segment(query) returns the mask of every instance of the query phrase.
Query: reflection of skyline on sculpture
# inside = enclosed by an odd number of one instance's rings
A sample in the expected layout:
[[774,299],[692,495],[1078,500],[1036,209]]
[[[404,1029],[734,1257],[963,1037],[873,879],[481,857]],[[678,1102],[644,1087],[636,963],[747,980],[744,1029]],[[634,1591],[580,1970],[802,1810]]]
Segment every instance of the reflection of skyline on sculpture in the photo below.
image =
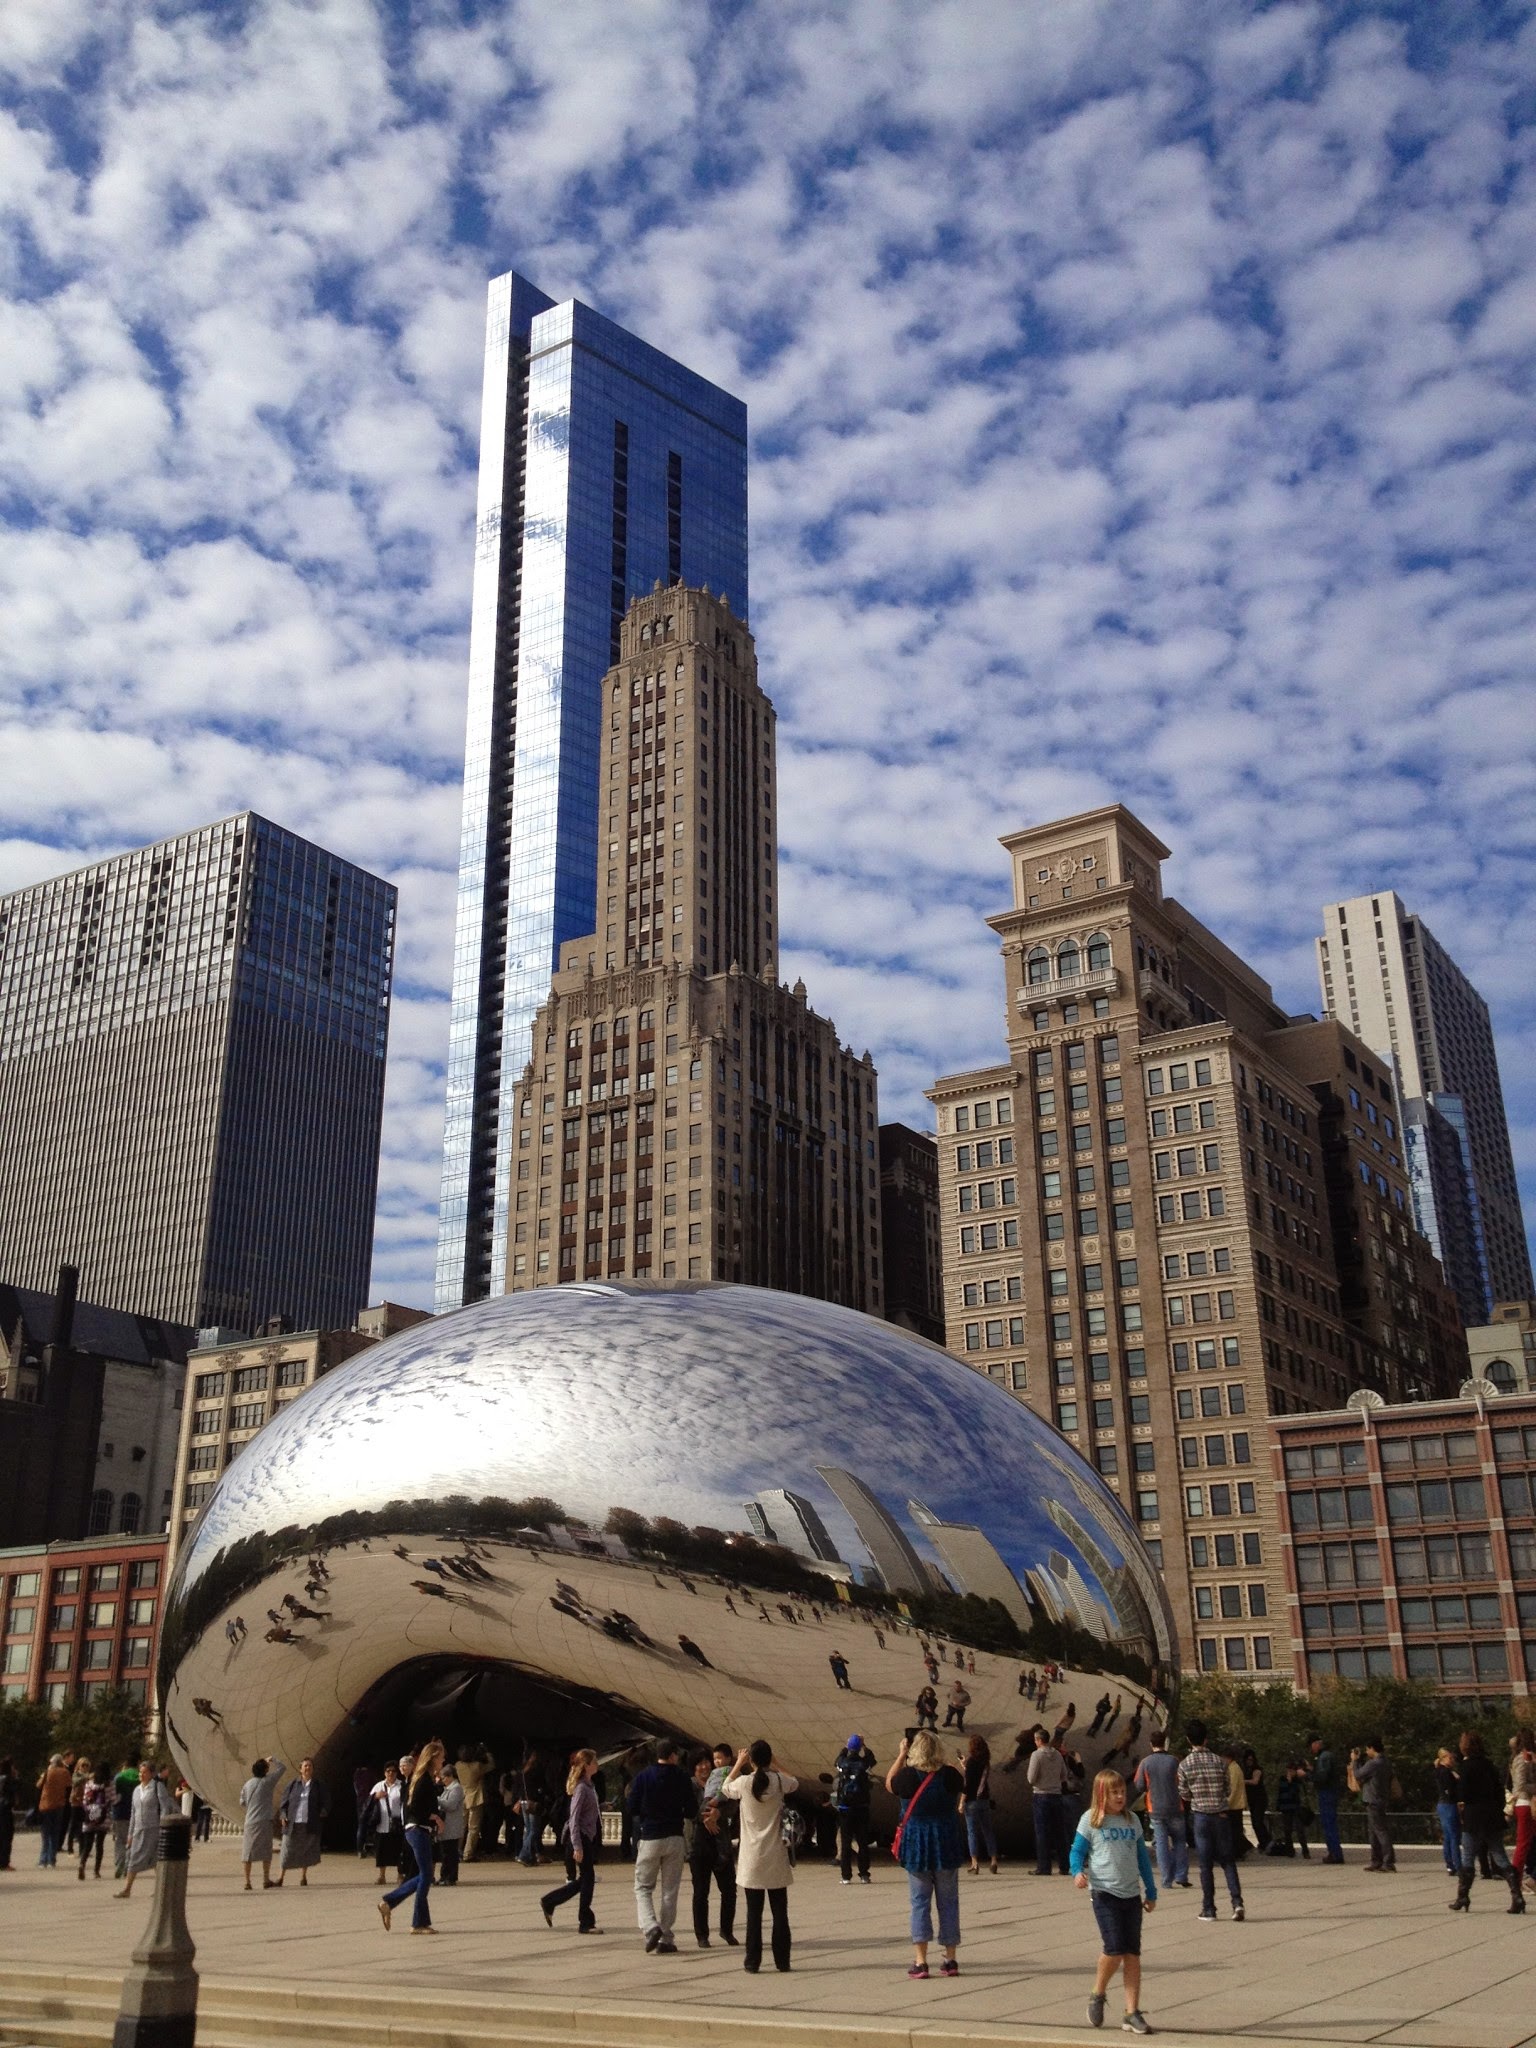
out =
[[[1002,1659],[1042,1626],[1068,1630],[1066,1662],[1169,1680],[1171,1628],[1158,1580],[1118,1502],[1037,1416],[944,1353],[895,1327],[830,1304],[734,1286],[657,1290],[601,1284],[501,1297],[416,1328],[334,1371],[285,1411],[228,1470],[186,1544],[167,1602],[164,1685],[177,1727],[186,1735],[184,1699],[255,1680],[258,1651],[220,1661],[212,1655],[233,1605],[272,1605],[263,1593],[312,1548],[335,1545],[347,1601],[373,1602],[376,1587],[399,1585],[379,1611],[361,1607],[298,1645],[260,1647],[277,1661],[269,1683],[304,1696],[299,1739],[316,1748],[398,1666],[414,1657],[503,1666],[547,1715],[551,1687],[614,1730],[663,1726],[711,1740],[720,1726],[773,1726],[766,1694],[776,1679],[817,1694],[829,1675],[783,1622],[764,1687],[764,1645],[723,1597],[732,1581],[751,1587],[750,1620],[773,1623],[777,1587],[864,1634],[876,1618],[903,1631],[908,1610],[940,1633]],[[517,1552],[492,1590],[420,1594],[420,1568],[393,1559],[450,1550],[470,1535]],[[860,1713],[891,1748],[911,1716],[908,1676],[859,1654],[858,1682],[884,1688]],[[243,1751],[280,1738],[263,1688],[250,1694],[251,1727],[219,1701]],[[711,1666],[682,1669],[669,1648],[681,1631],[704,1642]],[[634,1615],[654,1609],[638,1640],[614,1616]],[[571,1559],[564,1591],[547,1574],[556,1557]]]

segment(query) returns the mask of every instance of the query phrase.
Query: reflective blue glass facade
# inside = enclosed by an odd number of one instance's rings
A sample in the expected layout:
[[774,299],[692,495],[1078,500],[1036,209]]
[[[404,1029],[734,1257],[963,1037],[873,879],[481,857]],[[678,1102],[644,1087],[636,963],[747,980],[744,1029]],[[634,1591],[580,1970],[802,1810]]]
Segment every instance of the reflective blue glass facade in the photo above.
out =
[[747,470],[745,406],[575,300],[556,305],[514,273],[489,285],[465,774],[436,1293],[440,1311],[501,1291],[507,1226],[512,1090],[528,1059],[531,1027],[564,942],[595,927],[600,679],[617,658],[619,625],[630,600],[662,581],[709,585],[747,616]]

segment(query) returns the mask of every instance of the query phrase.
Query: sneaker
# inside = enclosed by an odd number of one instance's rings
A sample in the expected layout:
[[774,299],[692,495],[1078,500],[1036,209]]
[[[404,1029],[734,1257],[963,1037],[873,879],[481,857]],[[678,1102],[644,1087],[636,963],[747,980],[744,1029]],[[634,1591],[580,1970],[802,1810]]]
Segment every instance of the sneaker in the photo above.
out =
[[1150,2034],[1153,2030],[1139,2010],[1134,2010],[1126,2014],[1122,2022],[1122,2030],[1143,2035]]
[[947,1978],[958,1977],[959,1973],[958,1959],[946,1958],[940,1964],[941,1975]]
[[1104,2022],[1106,2001],[1104,1994],[1094,1993],[1089,1996],[1087,2003],[1087,2017],[1089,2025],[1096,2029],[1101,2028]]
[[[1245,1920],[1245,1908],[1241,1902],[1232,1907],[1231,1919],[1235,1922],[1241,1922]],[[1214,1914],[1210,1917],[1215,1918]]]
[[842,1886],[851,1886],[853,1881],[851,1877],[841,1877],[839,1881]]
[[644,1945],[646,1953],[655,1953],[661,1946],[663,1939],[663,1933],[661,1927],[657,1924],[645,1936]]
[[927,1964],[914,1964],[908,1967],[907,1976],[911,1979],[918,1980],[929,1979],[930,1973]]
[[658,1946],[656,1952],[661,1955],[675,1955],[679,1952],[676,1943],[670,1940],[662,1940]]
[[859,1882],[864,1885],[869,1885],[873,1881],[869,1873],[860,1874]]
[[1199,1920],[1214,1923],[1217,1919],[1217,1915],[1214,1909],[1202,1909],[1197,1916]]

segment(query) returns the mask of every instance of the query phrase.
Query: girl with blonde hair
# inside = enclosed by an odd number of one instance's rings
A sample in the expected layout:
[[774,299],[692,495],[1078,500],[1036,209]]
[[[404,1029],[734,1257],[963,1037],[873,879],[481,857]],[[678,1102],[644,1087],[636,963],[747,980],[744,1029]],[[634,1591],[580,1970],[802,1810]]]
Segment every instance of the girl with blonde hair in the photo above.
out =
[[386,1933],[390,1930],[392,1910],[409,1896],[413,1900],[411,1934],[435,1933],[427,1900],[433,1881],[433,1837],[444,1825],[439,1807],[437,1778],[445,1758],[444,1744],[435,1738],[426,1743],[418,1755],[403,1802],[406,1842],[415,1861],[415,1873],[378,1901],[378,1910]]
[[1153,2031],[1140,2011],[1142,1920],[1156,1905],[1156,1884],[1140,1823],[1129,1811],[1126,1780],[1115,1770],[1101,1770],[1095,1778],[1089,1810],[1080,1819],[1071,1850],[1070,1867],[1077,1889],[1089,1889],[1103,1948],[1087,2010],[1088,2022],[1095,2028],[1103,2026],[1107,1989],[1117,1971],[1123,1972],[1125,2003],[1124,2030],[1144,2035]]
[[560,1838],[565,1860],[567,1884],[543,1895],[540,1905],[547,1926],[552,1928],[554,1908],[575,1896],[578,1900],[578,1933],[599,1934],[592,1903],[596,1872],[595,1867],[601,1841],[601,1808],[592,1782],[598,1768],[598,1755],[592,1748],[580,1748],[571,1757],[566,1786],[570,1804]]

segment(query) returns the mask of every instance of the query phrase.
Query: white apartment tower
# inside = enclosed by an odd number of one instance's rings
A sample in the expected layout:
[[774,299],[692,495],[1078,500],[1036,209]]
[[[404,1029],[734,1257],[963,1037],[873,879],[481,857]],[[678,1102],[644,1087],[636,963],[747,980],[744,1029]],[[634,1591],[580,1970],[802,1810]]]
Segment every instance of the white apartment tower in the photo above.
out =
[[1327,1011],[1397,1067],[1419,1228],[1440,1257],[1468,1327],[1487,1323],[1493,1302],[1524,1300],[1532,1294],[1532,1274],[1488,1007],[1469,980],[1420,919],[1390,891],[1328,904],[1317,949],[1322,998]]

